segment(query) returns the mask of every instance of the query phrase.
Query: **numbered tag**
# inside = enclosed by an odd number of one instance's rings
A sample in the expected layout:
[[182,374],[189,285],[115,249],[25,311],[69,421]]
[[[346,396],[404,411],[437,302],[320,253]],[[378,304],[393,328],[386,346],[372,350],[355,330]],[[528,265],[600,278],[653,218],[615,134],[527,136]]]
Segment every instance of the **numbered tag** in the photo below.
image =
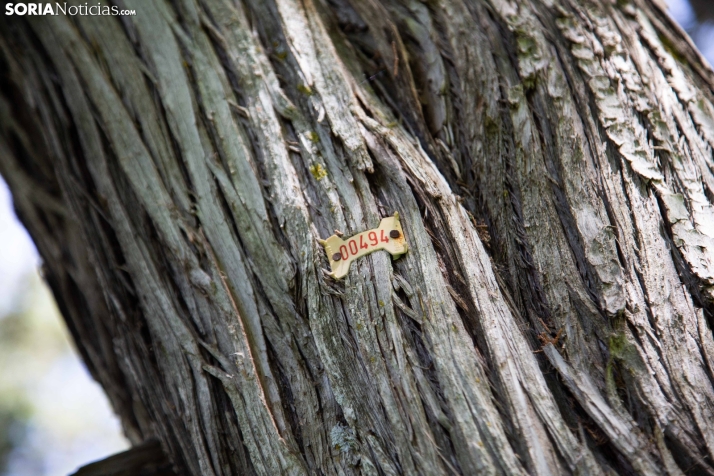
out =
[[332,269],[331,276],[337,280],[347,275],[350,264],[353,260],[378,250],[385,250],[391,254],[394,260],[406,253],[408,249],[401,226],[398,212],[391,217],[383,218],[380,223],[378,228],[362,232],[350,238],[346,239],[334,234],[325,240],[319,241],[325,249]]

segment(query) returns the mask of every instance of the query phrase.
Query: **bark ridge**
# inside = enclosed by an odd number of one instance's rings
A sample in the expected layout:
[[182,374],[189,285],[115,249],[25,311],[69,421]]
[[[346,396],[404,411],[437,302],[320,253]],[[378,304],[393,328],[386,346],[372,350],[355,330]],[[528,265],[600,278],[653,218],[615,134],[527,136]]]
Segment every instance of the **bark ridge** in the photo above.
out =
[[[11,187],[17,211],[44,257],[44,273],[88,367],[107,392],[133,444],[157,438],[180,474],[222,475],[255,474],[714,474],[714,208],[714,75],[687,38],[654,1],[538,0],[121,0],[135,17],[0,17],[0,171]],[[373,228],[397,210],[410,252],[395,262],[383,251],[354,260],[345,280],[334,280],[320,240],[338,231],[348,237]]]

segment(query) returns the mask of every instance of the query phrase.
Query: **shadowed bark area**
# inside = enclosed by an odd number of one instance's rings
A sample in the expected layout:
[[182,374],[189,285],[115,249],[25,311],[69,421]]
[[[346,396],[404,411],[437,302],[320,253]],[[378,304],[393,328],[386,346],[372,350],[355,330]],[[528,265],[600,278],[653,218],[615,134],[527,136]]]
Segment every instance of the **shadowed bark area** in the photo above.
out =
[[[44,257],[44,273],[86,363],[106,391],[132,443],[158,438],[178,474],[214,475],[339,474],[397,475],[402,474],[714,474],[714,253],[714,75],[686,37],[655,2],[566,0],[121,0],[121,7],[137,10],[132,17],[0,17],[0,171],[11,187],[17,211]],[[355,261],[344,281],[328,277],[328,259],[318,242],[338,230],[348,236],[374,227],[398,210],[410,252],[395,262],[382,251]]]
[[113,455],[103,460],[94,462],[83,467],[70,476],[177,476],[171,469],[171,464],[162,450],[160,443],[155,440],[150,440],[126,451]]

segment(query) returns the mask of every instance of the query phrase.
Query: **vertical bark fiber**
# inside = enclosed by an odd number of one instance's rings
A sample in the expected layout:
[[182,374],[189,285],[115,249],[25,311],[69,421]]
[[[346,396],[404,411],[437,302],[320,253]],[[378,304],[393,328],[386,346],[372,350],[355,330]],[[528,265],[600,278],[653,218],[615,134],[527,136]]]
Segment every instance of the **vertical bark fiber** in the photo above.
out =
[[[654,1],[636,0],[120,0],[120,7],[137,10],[134,17],[0,17],[0,170],[12,189],[18,214],[29,229],[44,259],[44,272],[86,364],[106,390],[133,444],[157,437],[180,473],[199,475],[374,474],[714,474],[714,88],[714,75],[685,36]],[[344,281],[327,277],[328,262],[317,240],[339,230],[349,235],[371,228],[398,210],[411,251],[397,262],[381,251],[355,261]]]

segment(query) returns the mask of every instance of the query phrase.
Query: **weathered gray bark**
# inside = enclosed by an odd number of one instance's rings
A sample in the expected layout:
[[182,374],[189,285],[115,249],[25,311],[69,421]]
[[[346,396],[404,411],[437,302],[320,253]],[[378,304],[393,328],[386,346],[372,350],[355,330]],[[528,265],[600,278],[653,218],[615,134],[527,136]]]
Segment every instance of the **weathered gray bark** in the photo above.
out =
[[[132,443],[158,437],[179,472],[208,475],[247,474],[714,474],[714,242],[714,75],[658,5],[639,0],[611,2],[580,0],[151,0],[122,0],[121,6],[137,10],[134,17],[2,17],[0,30],[0,170],[13,191],[16,207],[44,257],[44,272],[87,365],[106,390]],[[373,227],[398,210],[411,251],[397,262],[382,251],[356,261],[343,282],[326,277],[327,259],[317,240],[339,230],[348,235]]]

